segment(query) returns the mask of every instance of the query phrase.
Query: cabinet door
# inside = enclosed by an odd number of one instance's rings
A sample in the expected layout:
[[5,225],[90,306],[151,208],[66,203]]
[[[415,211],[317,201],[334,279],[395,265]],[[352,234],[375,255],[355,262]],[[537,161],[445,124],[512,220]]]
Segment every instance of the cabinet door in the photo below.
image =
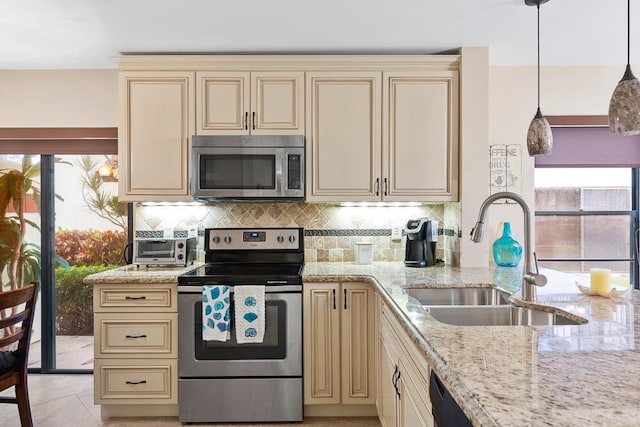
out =
[[307,201],[373,201],[380,200],[380,175],[381,137],[380,115],[381,99],[381,72],[307,72],[306,77],[306,91],[307,183]]
[[456,71],[432,72],[384,72],[383,130],[383,191],[385,200],[396,201],[458,201],[458,75]]
[[188,193],[188,173],[189,139],[194,132],[193,119],[194,102],[193,73],[183,72],[122,72],[120,76],[120,98],[121,112],[119,128],[119,144],[118,148],[120,165],[119,196],[120,200],[134,201],[157,200],[190,200]]
[[374,337],[373,333],[374,329],[373,315],[374,301],[374,293],[369,284],[365,283],[343,283],[341,290],[341,328],[342,360],[341,364],[342,392],[342,404],[375,404],[374,363]]
[[251,134],[265,135],[304,134],[304,72],[253,72],[251,76],[251,99],[250,130]]
[[304,362],[304,404],[335,404],[340,403],[340,338],[338,299],[338,284],[324,283],[305,284],[303,292],[303,314]]
[[250,89],[250,72],[197,72],[196,95],[197,112],[196,121],[196,128],[199,135],[213,135],[217,134],[230,135],[245,135],[250,133],[249,129]]
[[379,335],[379,351],[378,355],[379,361],[379,366],[378,383],[379,381],[378,394],[379,405],[377,408],[379,418],[383,427],[395,427],[397,424],[396,390],[394,386],[394,380],[397,373],[397,358],[392,350],[393,344],[387,341],[382,333]]
[[404,375],[407,371],[407,367],[401,360],[399,366],[400,375],[397,381],[397,386],[399,391],[398,408],[398,418],[400,426],[413,427],[433,427],[433,417],[430,411],[430,404],[424,398],[429,399],[425,389],[420,390],[412,381],[410,376]]

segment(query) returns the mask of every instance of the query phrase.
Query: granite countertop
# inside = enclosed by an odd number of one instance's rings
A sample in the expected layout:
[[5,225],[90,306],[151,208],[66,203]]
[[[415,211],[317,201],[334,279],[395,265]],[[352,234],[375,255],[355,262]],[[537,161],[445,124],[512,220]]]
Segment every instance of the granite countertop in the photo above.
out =
[[419,269],[407,268],[401,263],[376,263],[366,266],[343,263],[308,263],[305,267],[303,280],[307,282],[366,280],[385,291],[381,295],[394,308],[399,319],[470,420],[475,426],[548,425],[613,426],[637,425],[640,418],[640,382],[640,291],[631,290],[622,298],[612,299],[582,295],[575,285],[576,277],[551,270],[541,270],[549,279],[548,286],[538,289],[538,303],[547,306],[549,310],[559,309],[588,320],[587,324],[566,326],[457,326],[441,323],[419,310],[405,292],[405,288],[459,286],[495,286],[514,292],[519,285],[521,276],[518,269],[436,267]]
[[91,285],[100,284],[129,283],[139,284],[152,283],[177,283],[177,279],[178,275],[185,273],[201,265],[201,264],[194,263],[185,267],[179,266],[143,266],[129,265],[86,276],[83,281]]
[[[441,323],[422,311],[406,293],[407,288],[434,287],[498,287],[514,293],[519,286],[521,277],[519,269],[499,268],[459,268],[444,266],[425,268],[407,268],[401,262],[363,264],[327,263],[306,263],[303,274],[303,282],[367,281],[377,288],[444,384],[475,426],[548,425],[613,426],[637,425],[640,418],[640,382],[640,292],[632,289],[622,298],[612,299],[582,295],[575,285],[576,277],[551,270],[542,271],[549,279],[548,286],[538,289],[538,303],[548,310],[561,310],[588,320],[587,324],[566,326],[457,326]],[[185,267],[142,267],[128,266],[88,276],[84,282],[94,284],[123,283],[176,283],[178,275],[197,267],[193,265]]]

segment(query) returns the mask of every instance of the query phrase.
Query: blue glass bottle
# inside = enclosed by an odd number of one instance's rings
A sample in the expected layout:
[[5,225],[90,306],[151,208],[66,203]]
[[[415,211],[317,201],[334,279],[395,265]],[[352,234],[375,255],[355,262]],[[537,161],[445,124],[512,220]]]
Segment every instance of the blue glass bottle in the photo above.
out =
[[518,265],[522,257],[522,245],[511,236],[511,226],[509,222],[505,222],[503,228],[503,235],[493,243],[493,255],[495,263],[499,266],[506,267],[513,267]]

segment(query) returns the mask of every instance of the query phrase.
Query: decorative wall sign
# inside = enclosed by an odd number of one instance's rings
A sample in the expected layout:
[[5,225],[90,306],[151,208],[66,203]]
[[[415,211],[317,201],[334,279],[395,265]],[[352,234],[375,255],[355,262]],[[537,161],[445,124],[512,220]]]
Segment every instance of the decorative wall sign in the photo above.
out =
[[521,194],[521,174],[522,164],[521,166],[522,149],[521,145],[515,144],[513,145],[492,145],[489,147],[490,155],[490,194],[507,191]]

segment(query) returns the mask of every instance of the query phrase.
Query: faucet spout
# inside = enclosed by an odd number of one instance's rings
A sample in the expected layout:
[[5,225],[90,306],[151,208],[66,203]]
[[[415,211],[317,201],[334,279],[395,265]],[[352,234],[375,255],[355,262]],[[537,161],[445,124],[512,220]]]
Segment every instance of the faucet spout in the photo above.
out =
[[545,276],[539,273],[537,264],[537,260],[531,248],[532,235],[531,214],[529,207],[522,197],[517,194],[510,192],[499,192],[491,195],[484,200],[480,208],[478,219],[475,226],[471,232],[471,240],[475,242],[482,242],[484,233],[484,226],[488,209],[496,200],[507,199],[514,201],[522,208],[524,216],[524,259],[522,293],[522,298],[526,301],[536,301],[536,286],[544,286],[548,282]]

